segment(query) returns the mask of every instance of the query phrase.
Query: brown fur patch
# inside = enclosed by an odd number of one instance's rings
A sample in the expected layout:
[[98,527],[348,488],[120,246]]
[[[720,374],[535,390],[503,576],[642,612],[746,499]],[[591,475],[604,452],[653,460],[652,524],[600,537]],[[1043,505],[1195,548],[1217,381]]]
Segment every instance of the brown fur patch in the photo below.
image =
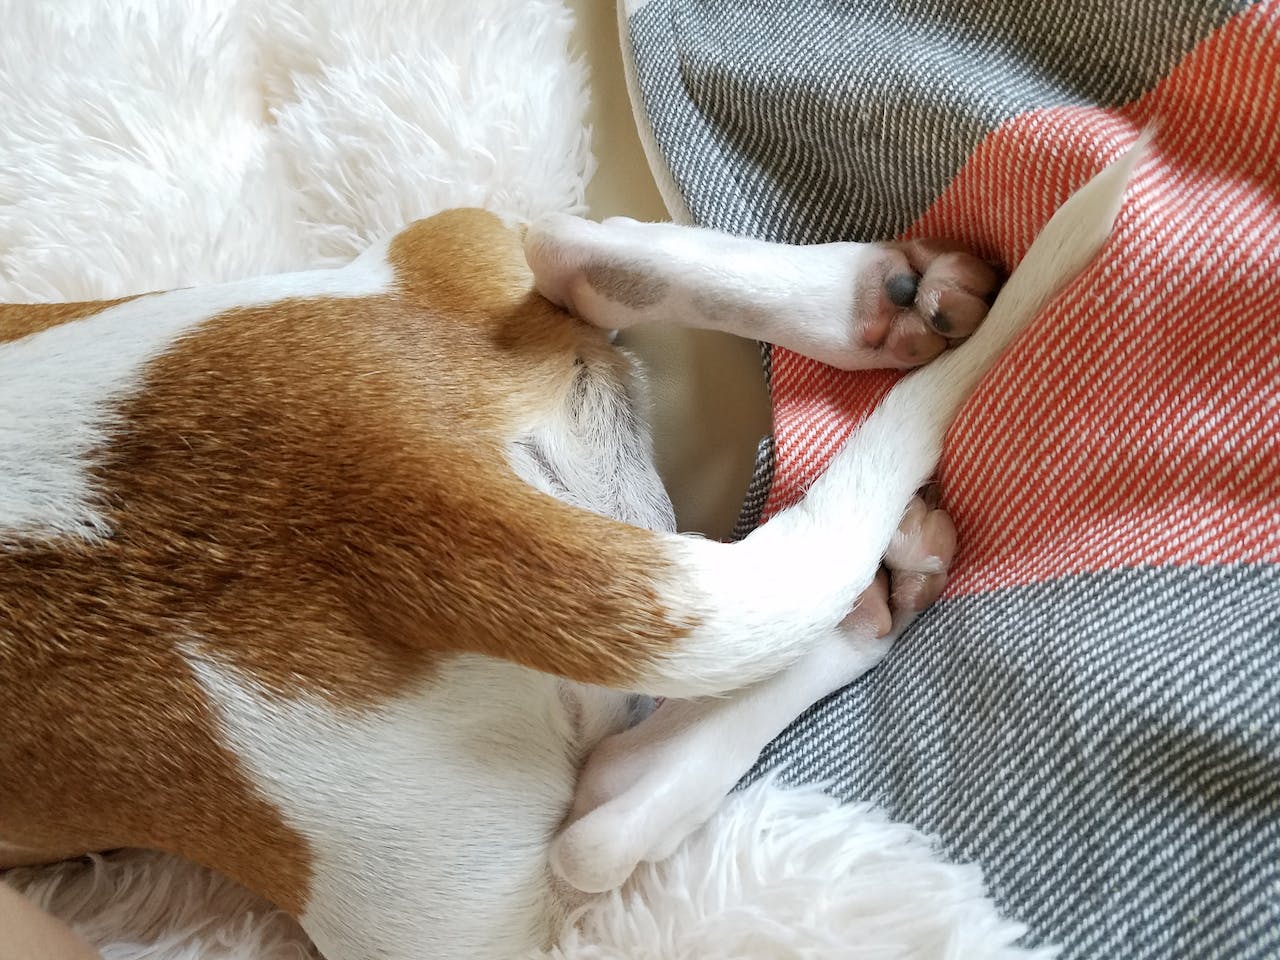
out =
[[[391,246],[399,287],[394,295],[360,299],[297,299],[229,312],[202,325],[147,367],[144,387],[119,409],[121,426],[93,470],[115,535],[101,543],[64,542],[0,552],[0,830],[12,842],[53,849],[143,846],[169,850],[218,868],[295,913],[305,904],[310,862],[306,844],[254,790],[216,736],[217,722],[176,647],[181,642],[250,674],[271,696],[322,695],[347,708],[377,703],[427,678],[438,657],[475,651],[584,681],[626,686],[692,627],[667,612],[658,591],[671,574],[656,535],[569,507],[531,489],[513,475],[505,447],[528,423],[564,402],[581,355],[610,351],[602,335],[534,295],[517,238],[486,215],[457,211],[412,225]],[[34,329],[38,320],[12,321],[9,329]]]
[[214,867],[296,913],[304,907],[310,879],[307,844],[283,824],[277,811],[257,795],[216,735],[217,723],[172,644],[182,615],[148,605],[115,612],[108,605],[128,591],[131,601],[160,599],[154,592],[120,587],[100,595],[80,593],[77,586],[101,586],[104,578],[85,574],[82,556],[65,563],[45,550],[23,558],[0,556],[0,678],[0,715],[5,721],[0,745],[0,807],[6,839],[64,853],[136,846],[170,851]]
[[60,324],[94,315],[104,310],[135,298],[124,297],[111,300],[91,301],[70,303],[0,304],[0,343],[12,341]]

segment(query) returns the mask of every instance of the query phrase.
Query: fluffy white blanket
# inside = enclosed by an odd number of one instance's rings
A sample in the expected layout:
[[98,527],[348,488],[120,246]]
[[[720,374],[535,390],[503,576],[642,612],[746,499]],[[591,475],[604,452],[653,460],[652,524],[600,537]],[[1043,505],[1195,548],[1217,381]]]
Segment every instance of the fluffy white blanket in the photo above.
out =
[[[61,0],[57,3],[0,2],[0,300],[87,299],[344,262],[378,236],[447,206],[480,205],[517,218],[554,210],[580,211],[592,164],[584,123],[587,77],[568,51],[571,18],[558,0],[326,0]],[[566,931],[556,958],[996,958],[1026,955],[1010,945],[1022,930],[998,918],[975,869],[940,864],[923,838],[863,807],[841,807],[814,790],[788,791],[766,784],[740,795],[666,865],[643,869],[624,892],[602,899]],[[67,919],[113,960],[291,960],[313,953],[292,921],[224,879],[164,855],[127,852],[44,869],[12,871],[5,878]]]

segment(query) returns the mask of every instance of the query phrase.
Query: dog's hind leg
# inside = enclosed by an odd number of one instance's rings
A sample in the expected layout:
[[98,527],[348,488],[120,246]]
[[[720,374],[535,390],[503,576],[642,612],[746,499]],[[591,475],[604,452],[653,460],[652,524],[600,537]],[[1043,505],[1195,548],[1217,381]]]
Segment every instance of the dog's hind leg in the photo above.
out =
[[605,891],[623,883],[639,862],[660,860],[671,854],[682,839],[708,819],[735,783],[751,768],[761,749],[810,705],[853,681],[877,664],[916,615],[940,595],[955,548],[955,531],[944,511],[929,509],[918,497],[911,505],[886,555],[886,568],[848,617],[808,654],[786,671],[728,698],[665,701],[639,725],[605,739],[594,750],[581,775],[567,826],[553,846],[552,861],[556,872],[580,890]]
[[614,218],[600,223],[559,215],[533,224],[526,234],[525,249],[541,294],[599,326],[615,330],[655,322],[718,330],[777,344],[843,369],[908,368],[921,365],[971,334],[986,315],[1000,279],[995,268],[947,241],[923,240],[900,243],[836,243],[802,246],[769,243],[702,229]]

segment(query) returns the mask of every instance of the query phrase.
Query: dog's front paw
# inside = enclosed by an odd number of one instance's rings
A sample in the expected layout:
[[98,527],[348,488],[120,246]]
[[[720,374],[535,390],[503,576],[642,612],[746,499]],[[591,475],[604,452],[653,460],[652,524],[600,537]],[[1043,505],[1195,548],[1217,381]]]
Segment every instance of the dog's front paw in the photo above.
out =
[[973,333],[985,317],[1002,280],[999,271],[989,263],[965,251],[961,245],[950,241],[930,239],[883,245],[883,254],[864,295],[863,336],[867,346],[880,351],[887,366],[907,368],[924,364]]

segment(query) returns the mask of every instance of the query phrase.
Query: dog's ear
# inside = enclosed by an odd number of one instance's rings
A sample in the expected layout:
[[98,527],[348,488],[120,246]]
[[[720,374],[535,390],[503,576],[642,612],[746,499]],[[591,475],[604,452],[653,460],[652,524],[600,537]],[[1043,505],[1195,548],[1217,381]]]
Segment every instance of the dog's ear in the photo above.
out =
[[16,340],[63,323],[87,317],[134,298],[126,297],[112,300],[23,304],[0,304],[0,343]]

